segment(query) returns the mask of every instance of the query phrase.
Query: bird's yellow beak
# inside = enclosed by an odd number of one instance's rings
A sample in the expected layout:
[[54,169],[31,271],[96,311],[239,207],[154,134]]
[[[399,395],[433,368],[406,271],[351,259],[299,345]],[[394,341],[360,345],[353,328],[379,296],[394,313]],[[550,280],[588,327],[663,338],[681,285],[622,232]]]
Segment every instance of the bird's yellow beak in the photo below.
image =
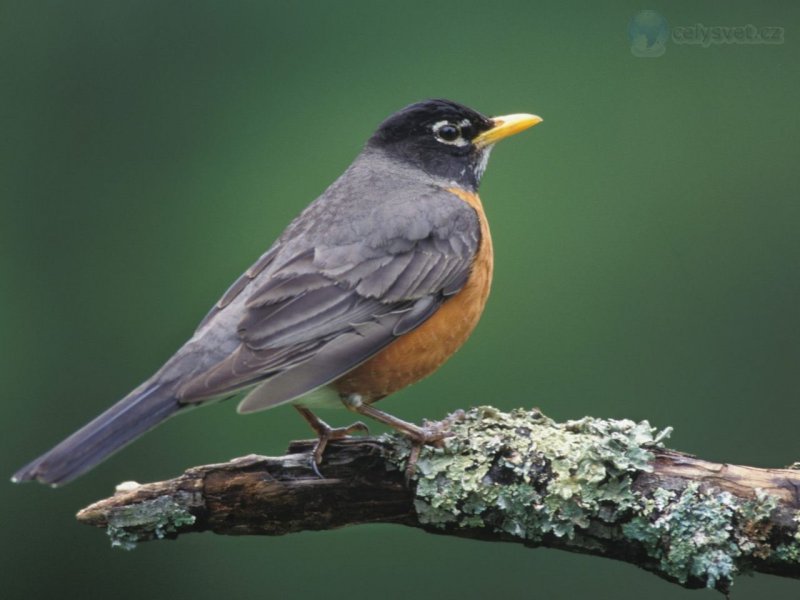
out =
[[495,117],[491,119],[492,124],[492,128],[480,134],[473,139],[473,144],[478,148],[482,148],[493,144],[502,139],[525,130],[542,122],[542,118],[538,116],[530,114],[521,113]]

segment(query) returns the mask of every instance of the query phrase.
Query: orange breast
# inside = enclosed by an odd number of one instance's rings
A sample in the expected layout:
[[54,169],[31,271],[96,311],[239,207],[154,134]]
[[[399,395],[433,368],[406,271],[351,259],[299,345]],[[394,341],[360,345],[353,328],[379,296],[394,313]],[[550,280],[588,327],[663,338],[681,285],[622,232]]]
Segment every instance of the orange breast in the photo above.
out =
[[456,188],[448,190],[472,206],[478,214],[481,232],[481,242],[473,263],[470,275],[462,290],[444,302],[434,315],[413,331],[399,338],[373,357],[335,382],[334,386],[340,394],[347,395],[354,393],[360,394],[366,402],[375,401],[418,381],[435,371],[459,349],[473,331],[479,320],[489,294],[493,269],[493,251],[489,227],[478,195]]

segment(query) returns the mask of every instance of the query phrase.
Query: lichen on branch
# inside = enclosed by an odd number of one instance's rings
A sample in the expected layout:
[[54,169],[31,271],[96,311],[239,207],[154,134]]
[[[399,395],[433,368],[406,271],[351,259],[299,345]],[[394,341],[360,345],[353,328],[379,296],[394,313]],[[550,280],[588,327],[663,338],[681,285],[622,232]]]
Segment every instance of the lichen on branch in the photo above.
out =
[[[662,448],[672,429],[656,430],[646,421],[610,420],[587,417],[559,424],[536,411],[515,410],[505,414],[487,406],[470,411],[451,425],[452,436],[443,448],[426,448],[418,458],[414,504],[421,523],[438,528],[482,528],[515,537],[534,546],[550,535],[574,546],[598,544],[591,530],[602,524],[616,528],[622,545],[640,544],[649,559],[656,561],[660,574],[684,584],[691,580],[711,588],[727,589],[738,572],[748,569],[748,558],[767,560],[796,552],[794,543],[770,548],[771,516],[780,499],[758,488],[753,499],[737,497],[726,491],[700,488],[700,483],[689,483],[683,490],[655,489],[638,491],[633,484],[641,473],[653,472],[654,451]],[[393,444],[399,451],[394,460],[402,461],[410,452],[406,443]]]
[[[594,518],[615,524],[623,514],[639,506],[639,495],[631,488],[636,473],[652,470],[653,448],[660,447],[671,432],[670,428],[657,432],[647,421],[605,420],[588,417],[559,424],[536,411],[515,410],[505,414],[489,406],[468,411],[450,427],[452,435],[442,448],[425,447],[417,462],[415,507],[422,523],[440,526],[454,523],[460,526],[487,527],[531,541],[539,541],[546,533],[574,538],[575,528],[587,528]],[[408,454],[408,442],[400,441],[392,446],[401,450],[394,460],[404,461]]]
[[248,456],[225,463],[194,467],[176,479],[144,485],[126,484],[113,496],[84,509],[77,517],[84,523],[106,527],[115,545],[129,548],[139,541],[168,538],[196,530],[238,535],[280,535],[297,531],[329,529],[351,524],[384,522],[402,524],[449,535],[549,547],[628,561],[687,588],[708,587],[727,592],[737,574],[755,571],[800,578],[800,470],[766,469],[713,463],[663,447],[671,429],[658,430],[646,422],[589,418],[557,423],[535,410],[520,409],[505,413],[489,406],[454,413],[439,425],[450,433],[440,445],[420,448],[410,483],[403,479],[411,456],[418,454],[406,438],[396,435],[335,441],[327,448],[320,478],[308,467],[313,441],[293,442],[286,457]]

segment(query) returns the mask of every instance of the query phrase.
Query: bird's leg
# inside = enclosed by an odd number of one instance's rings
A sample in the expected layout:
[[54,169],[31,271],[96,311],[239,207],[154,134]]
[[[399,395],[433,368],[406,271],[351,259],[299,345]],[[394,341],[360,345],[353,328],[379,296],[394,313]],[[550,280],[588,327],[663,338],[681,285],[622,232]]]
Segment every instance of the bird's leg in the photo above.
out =
[[368,427],[362,422],[356,422],[346,427],[336,428],[331,427],[308,409],[300,406],[295,406],[295,408],[317,434],[318,440],[312,453],[311,462],[311,468],[318,477],[323,478],[318,468],[322,461],[323,454],[330,440],[334,440],[343,439],[356,432],[369,433]]
[[437,423],[430,423],[426,421],[423,427],[400,419],[364,403],[362,397],[357,394],[351,394],[341,399],[347,408],[361,415],[367,416],[396,430],[410,438],[413,444],[406,469],[405,477],[407,482],[413,477],[416,467],[416,463],[422,446],[427,444],[432,445],[438,445],[445,438],[451,435],[447,430],[451,422],[447,420]]
[[351,394],[342,399],[345,406],[354,412],[369,417],[390,427],[402,433],[416,443],[434,445],[450,435],[439,423],[427,424],[423,427],[400,419],[364,403],[360,395],[356,394]]

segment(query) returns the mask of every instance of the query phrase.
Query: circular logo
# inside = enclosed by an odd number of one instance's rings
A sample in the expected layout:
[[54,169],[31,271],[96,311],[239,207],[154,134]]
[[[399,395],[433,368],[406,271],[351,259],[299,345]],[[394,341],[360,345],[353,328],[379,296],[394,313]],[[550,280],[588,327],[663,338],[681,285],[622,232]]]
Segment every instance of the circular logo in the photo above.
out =
[[669,27],[666,19],[656,11],[650,10],[643,10],[634,16],[631,20],[628,27],[628,35],[630,42],[631,53],[638,57],[659,57],[665,53],[667,42],[670,36]]

